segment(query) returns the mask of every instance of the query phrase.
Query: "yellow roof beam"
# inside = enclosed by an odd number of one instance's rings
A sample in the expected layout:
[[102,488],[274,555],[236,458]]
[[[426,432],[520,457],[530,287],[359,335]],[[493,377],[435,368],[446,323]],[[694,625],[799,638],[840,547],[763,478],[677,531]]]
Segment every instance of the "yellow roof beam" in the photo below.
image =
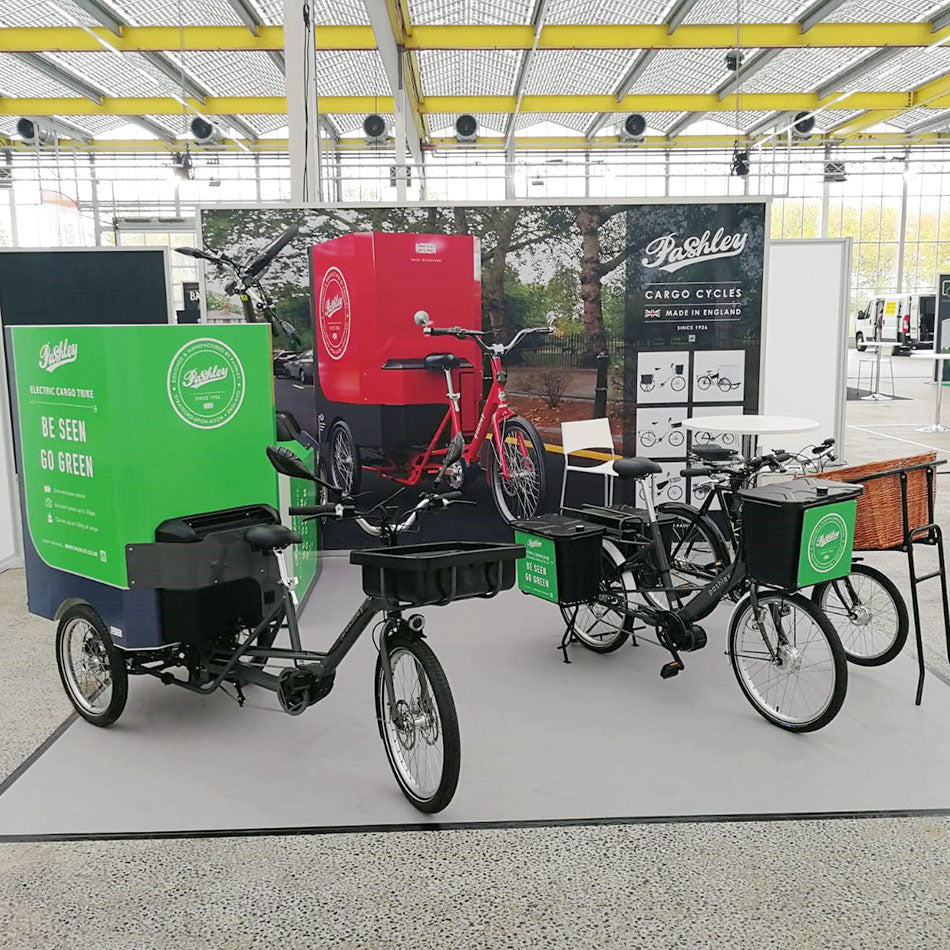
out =
[[917,87],[906,94],[907,101],[903,104],[890,109],[875,109],[846,122],[832,130],[833,135],[845,138],[853,136],[877,124],[889,121],[909,109],[921,107],[946,107],[950,101],[950,73]]
[[[0,52],[89,52],[103,49],[96,36],[123,52],[194,50],[277,51],[284,49],[282,26],[261,26],[256,36],[243,26],[172,26],[125,26],[120,37],[104,27],[91,28],[96,37],[79,27],[0,28]],[[950,25],[934,32],[926,22],[896,22],[892,23],[820,23],[804,33],[796,23],[743,24],[740,28],[740,44],[747,48],[926,47],[950,33]],[[550,24],[542,28],[538,49],[668,49],[733,48],[737,43],[736,26],[728,24],[683,24],[671,33],[664,24],[608,25],[599,24],[575,25]],[[535,29],[529,25],[414,25],[404,38],[407,50],[440,49],[532,49]],[[363,50],[376,48],[375,34],[369,25],[322,25],[315,29],[317,49],[333,50]]]
[[[950,107],[950,91],[941,87],[926,101],[915,101],[913,92],[855,92],[835,102],[836,93],[820,99],[815,93],[760,93],[729,96],[721,100],[714,94],[627,95],[619,104],[612,95],[532,95],[523,97],[520,108],[521,113],[606,112],[652,112],[682,111],[731,113],[737,108],[750,111],[811,111],[828,102],[830,110],[901,110],[918,105]],[[204,102],[187,97],[188,111],[176,97],[103,97],[101,104],[77,95],[73,97],[34,98],[0,97],[0,115],[25,116],[71,116],[94,115],[134,116],[192,114],[191,110],[212,116],[251,114],[283,115],[286,111],[286,99],[281,96],[208,97]],[[424,114],[490,113],[504,115],[512,112],[516,103],[514,96],[428,96],[420,102]],[[394,110],[392,96],[321,96],[319,100],[320,114],[390,113]]]
[[[731,149],[737,140],[735,135],[708,135],[680,136],[674,143],[664,136],[648,136],[643,144],[635,148],[613,136],[599,136],[590,142],[581,135],[571,136],[515,137],[516,150],[537,150],[560,151],[586,150],[602,152],[615,149],[632,152],[642,150],[715,149]],[[55,147],[86,152],[111,153],[167,153],[179,151],[186,145],[186,139],[168,143],[150,140],[119,140],[97,139],[87,142],[62,138]],[[936,133],[910,134],[894,132],[856,135],[837,144],[842,147],[887,146],[901,147],[950,144],[950,135]],[[199,157],[222,152],[240,152],[246,149],[256,153],[286,152],[287,139],[262,139],[255,142],[228,140],[210,149],[196,149],[194,154]],[[504,151],[505,137],[482,137],[474,144],[460,145],[452,136],[433,139],[431,147],[447,150],[468,151]],[[343,151],[378,150],[367,147],[363,136],[340,139],[338,148]],[[14,140],[3,140],[5,147],[35,154],[36,148]],[[809,142],[793,143],[791,147],[797,149],[817,149],[823,144],[819,136]],[[787,141],[773,138],[762,147],[787,149]],[[740,134],[737,141],[744,143],[750,140]]]

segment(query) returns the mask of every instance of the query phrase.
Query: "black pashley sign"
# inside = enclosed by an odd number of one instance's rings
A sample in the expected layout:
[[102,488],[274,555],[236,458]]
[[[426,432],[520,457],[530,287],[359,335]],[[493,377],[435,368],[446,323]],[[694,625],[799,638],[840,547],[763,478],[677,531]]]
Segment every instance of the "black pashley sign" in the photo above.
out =
[[625,311],[625,451],[669,461],[672,482],[666,497],[686,496],[689,487],[675,475],[692,443],[710,440],[710,436],[692,435],[681,422],[694,416],[739,414],[758,411],[760,392],[759,372],[762,340],[762,314],[767,205],[762,201],[714,204],[667,204],[630,208],[626,219],[628,248]]

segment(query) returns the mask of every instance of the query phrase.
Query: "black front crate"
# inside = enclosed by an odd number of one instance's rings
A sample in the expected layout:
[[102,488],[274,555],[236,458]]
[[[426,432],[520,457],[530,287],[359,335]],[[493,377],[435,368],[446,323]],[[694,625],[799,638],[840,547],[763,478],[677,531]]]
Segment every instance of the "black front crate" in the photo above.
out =
[[523,592],[564,605],[586,602],[596,599],[600,588],[602,567],[601,546],[604,529],[577,518],[554,514],[550,514],[531,520],[513,522],[516,542],[525,546],[526,556],[518,564],[518,585]]
[[472,541],[446,541],[353,551],[349,562],[362,566],[363,591],[369,596],[381,599],[392,605],[419,607],[475,597],[490,597],[513,586],[515,579],[515,561],[525,555],[524,547],[518,544],[500,544]]

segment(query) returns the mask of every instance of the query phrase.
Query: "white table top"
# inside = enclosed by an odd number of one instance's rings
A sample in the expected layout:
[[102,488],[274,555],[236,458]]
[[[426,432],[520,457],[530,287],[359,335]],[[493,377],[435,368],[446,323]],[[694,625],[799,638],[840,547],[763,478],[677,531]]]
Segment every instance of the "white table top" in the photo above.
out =
[[750,415],[727,415],[696,417],[687,418],[682,424],[688,429],[696,431],[705,431],[715,433],[730,433],[742,435],[759,435],[804,432],[820,428],[821,422],[805,418],[748,414]]
[[950,359],[950,352],[944,352],[924,351],[913,354],[911,358],[916,359],[945,360]]

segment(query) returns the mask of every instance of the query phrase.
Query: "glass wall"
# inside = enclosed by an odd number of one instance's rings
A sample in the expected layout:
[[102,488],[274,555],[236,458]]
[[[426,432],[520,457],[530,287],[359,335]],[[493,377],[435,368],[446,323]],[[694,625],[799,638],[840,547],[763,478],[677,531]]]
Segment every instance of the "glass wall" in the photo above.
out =
[[[715,198],[721,196],[772,195],[772,235],[776,238],[853,237],[852,311],[863,305],[871,294],[933,290],[938,272],[950,269],[950,148],[847,147],[832,155],[824,147],[776,146],[752,151],[750,175],[742,179],[731,174],[732,149],[626,147],[595,151],[576,149],[518,151],[509,166],[502,151],[471,148],[427,152],[424,168],[410,166],[409,201],[497,202],[511,192],[516,198],[541,201],[634,199],[658,197]],[[216,149],[194,149],[194,176],[188,180],[175,173],[170,152],[144,152],[130,147],[129,152],[99,153],[58,148],[6,151],[0,167],[0,245],[49,246],[161,241],[173,245],[195,241],[195,209],[202,205],[288,201],[290,193],[289,159],[285,151],[236,152]],[[322,150],[323,193],[333,203],[396,202],[394,156],[389,150]],[[183,264],[175,274],[176,300],[188,275]]]

